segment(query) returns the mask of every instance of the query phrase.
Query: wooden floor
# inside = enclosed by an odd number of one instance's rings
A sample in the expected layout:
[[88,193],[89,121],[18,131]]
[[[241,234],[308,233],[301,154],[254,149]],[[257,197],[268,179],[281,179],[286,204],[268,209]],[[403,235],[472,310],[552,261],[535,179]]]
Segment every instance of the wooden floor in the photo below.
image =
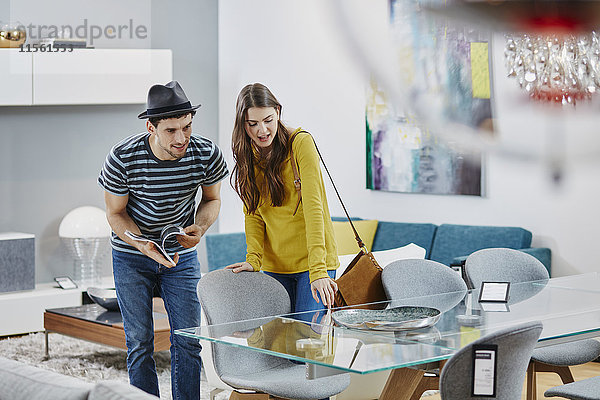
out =
[[[549,399],[563,399],[560,397],[545,398],[543,394],[548,389],[551,387],[561,385],[562,383],[558,375],[551,373],[537,373],[537,385],[538,393],[537,398],[538,400]],[[600,375],[600,363],[596,362],[591,362],[583,365],[571,367],[571,370],[575,381]],[[437,393],[436,395],[421,397],[425,400],[438,400],[442,398]],[[524,384],[522,400],[525,400],[525,386]]]

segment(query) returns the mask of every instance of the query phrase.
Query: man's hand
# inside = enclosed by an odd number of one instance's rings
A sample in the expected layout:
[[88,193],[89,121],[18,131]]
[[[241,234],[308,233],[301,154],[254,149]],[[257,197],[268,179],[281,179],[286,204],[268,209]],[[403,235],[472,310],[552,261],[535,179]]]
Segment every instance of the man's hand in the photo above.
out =
[[173,257],[174,264],[170,263],[161,253],[152,242],[138,242],[137,246],[138,250],[155,261],[164,266],[168,268],[174,267],[177,263],[179,259],[179,254],[175,253]]
[[225,269],[230,269],[235,273],[237,273],[243,271],[248,271],[253,272],[254,270],[252,266],[247,262],[239,262],[226,266]]
[[323,302],[323,305],[329,308],[333,306],[335,293],[336,293],[338,289],[335,281],[328,277],[317,279],[311,283],[311,289],[312,295],[316,302],[319,303],[319,296]]
[[177,240],[183,247],[187,248],[191,248],[195,246],[199,243],[202,236],[204,232],[199,225],[193,224],[183,229],[186,235],[177,235]]
[[152,242],[143,242],[132,239],[124,233],[128,230],[136,234],[141,234],[139,228],[132,219],[127,212],[126,207],[128,203],[129,195],[117,196],[105,191],[105,199],[107,219],[113,231],[124,241],[137,249],[143,254],[149,257],[160,264],[168,268],[175,266],[180,256],[176,253],[172,258],[174,263],[169,262],[158,250]]

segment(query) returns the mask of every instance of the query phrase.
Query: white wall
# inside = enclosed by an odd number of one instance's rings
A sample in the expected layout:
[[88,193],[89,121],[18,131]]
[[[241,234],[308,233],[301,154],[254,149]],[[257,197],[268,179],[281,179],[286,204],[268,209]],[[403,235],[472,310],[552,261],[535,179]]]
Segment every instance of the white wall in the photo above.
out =
[[[559,186],[554,185],[544,164],[516,160],[492,154],[486,158],[486,197],[407,194],[365,190],[365,74],[355,68],[355,63],[348,53],[327,5],[330,0],[256,0],[249,2],[242,0],[220,0],[219,5],[219,141],[231,164],[230,139],[237,93],[246,83],[261,82],[268,85],[284,106],[283,119],[293,126],[301,125],[314,135],[352,215],[389,221],[521,226],[533,232],[533,246],[549,246],[553,252],[553,276],[559,276],[600,270],[596,260],[600,258],[596,225],[600,216],[596,198],[600,184],[597,179],[600,163],[591,162],[568,165],[563,183]],[[543,133],[547,128],[546,122],[527,113],[528,108],[511,102],[510,94],[513,83],[494,79],[498,126],[518,137],[525,137],[531,128]],[[243,230],[241,205],[232,189],[224,184],[224,196],[219,228],[223,233]],[[498,78],[503,71],[502,47],[496,46],[494,56],[494,69]],[[333,215],[343,215],[332,193],[329,189],[329,201]],[[372,12],[385,12],[386,0],[373,3]]]

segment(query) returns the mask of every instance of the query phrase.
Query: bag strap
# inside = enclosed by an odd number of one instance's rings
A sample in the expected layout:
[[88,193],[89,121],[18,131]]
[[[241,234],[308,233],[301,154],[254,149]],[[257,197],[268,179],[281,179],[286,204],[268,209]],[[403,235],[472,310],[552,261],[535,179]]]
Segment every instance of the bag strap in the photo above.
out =
[[337,196],[345,214],[349,222],[355,236],[355,240],[356,240],[359,248],[366,254],[369,253],[364,243],[360,237],[352,221],[344,204],[335,184],[331,175],[326,165],[322,156],[314,139],[311,134],[314,144],[321,161],[328,175]]
[[[302,130],[297,132],[291,139],[291,143],[298,134],[303,132],[309,134],[309,135],[313,141],[315,148],[324,167],[331,182],[337,196],[349,222],[353,231],[355,238],[360,249],[366,254],[368,251],[364,243],[360,237],[350,217],[338,191],[336,186],[330,173],[327,167],[315,141],[313,136],[308,132]],[[294,176],[295,178],[294,182],[298,196],[298,201],[294,215],[295,215],[300,203],[301,199],[301,183],[295,163],[293,152],[291,149],[292,163],[292,168],[294,172]],[[290,149],[292,147],[290,144]]]
[[301,202],[301,180],[299,176],[298,169],[295,159],[292,145],[295,138],[298,134],[306,131],[302,131],[302,130],[295,133],[290,139],[290,150],[291,156],[290,161],[292,166],[294,177],[294,185],[298,196],[298,200],[293,215],[295,216]]

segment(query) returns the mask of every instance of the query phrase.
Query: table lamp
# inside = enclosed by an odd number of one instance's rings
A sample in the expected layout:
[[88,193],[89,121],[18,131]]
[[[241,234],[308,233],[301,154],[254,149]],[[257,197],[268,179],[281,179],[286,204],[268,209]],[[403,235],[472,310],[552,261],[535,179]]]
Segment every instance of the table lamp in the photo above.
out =
[[59,237],[70,255],[74,260],[74,279],[80,288],[85,289],[90,286],[99,286],[101,282],[99,263],[109,252],[109,240],[111,229],[107,221],[105,213],[102,209],[91,206],[85,206],[72,209],[62,220],[59,227]]

